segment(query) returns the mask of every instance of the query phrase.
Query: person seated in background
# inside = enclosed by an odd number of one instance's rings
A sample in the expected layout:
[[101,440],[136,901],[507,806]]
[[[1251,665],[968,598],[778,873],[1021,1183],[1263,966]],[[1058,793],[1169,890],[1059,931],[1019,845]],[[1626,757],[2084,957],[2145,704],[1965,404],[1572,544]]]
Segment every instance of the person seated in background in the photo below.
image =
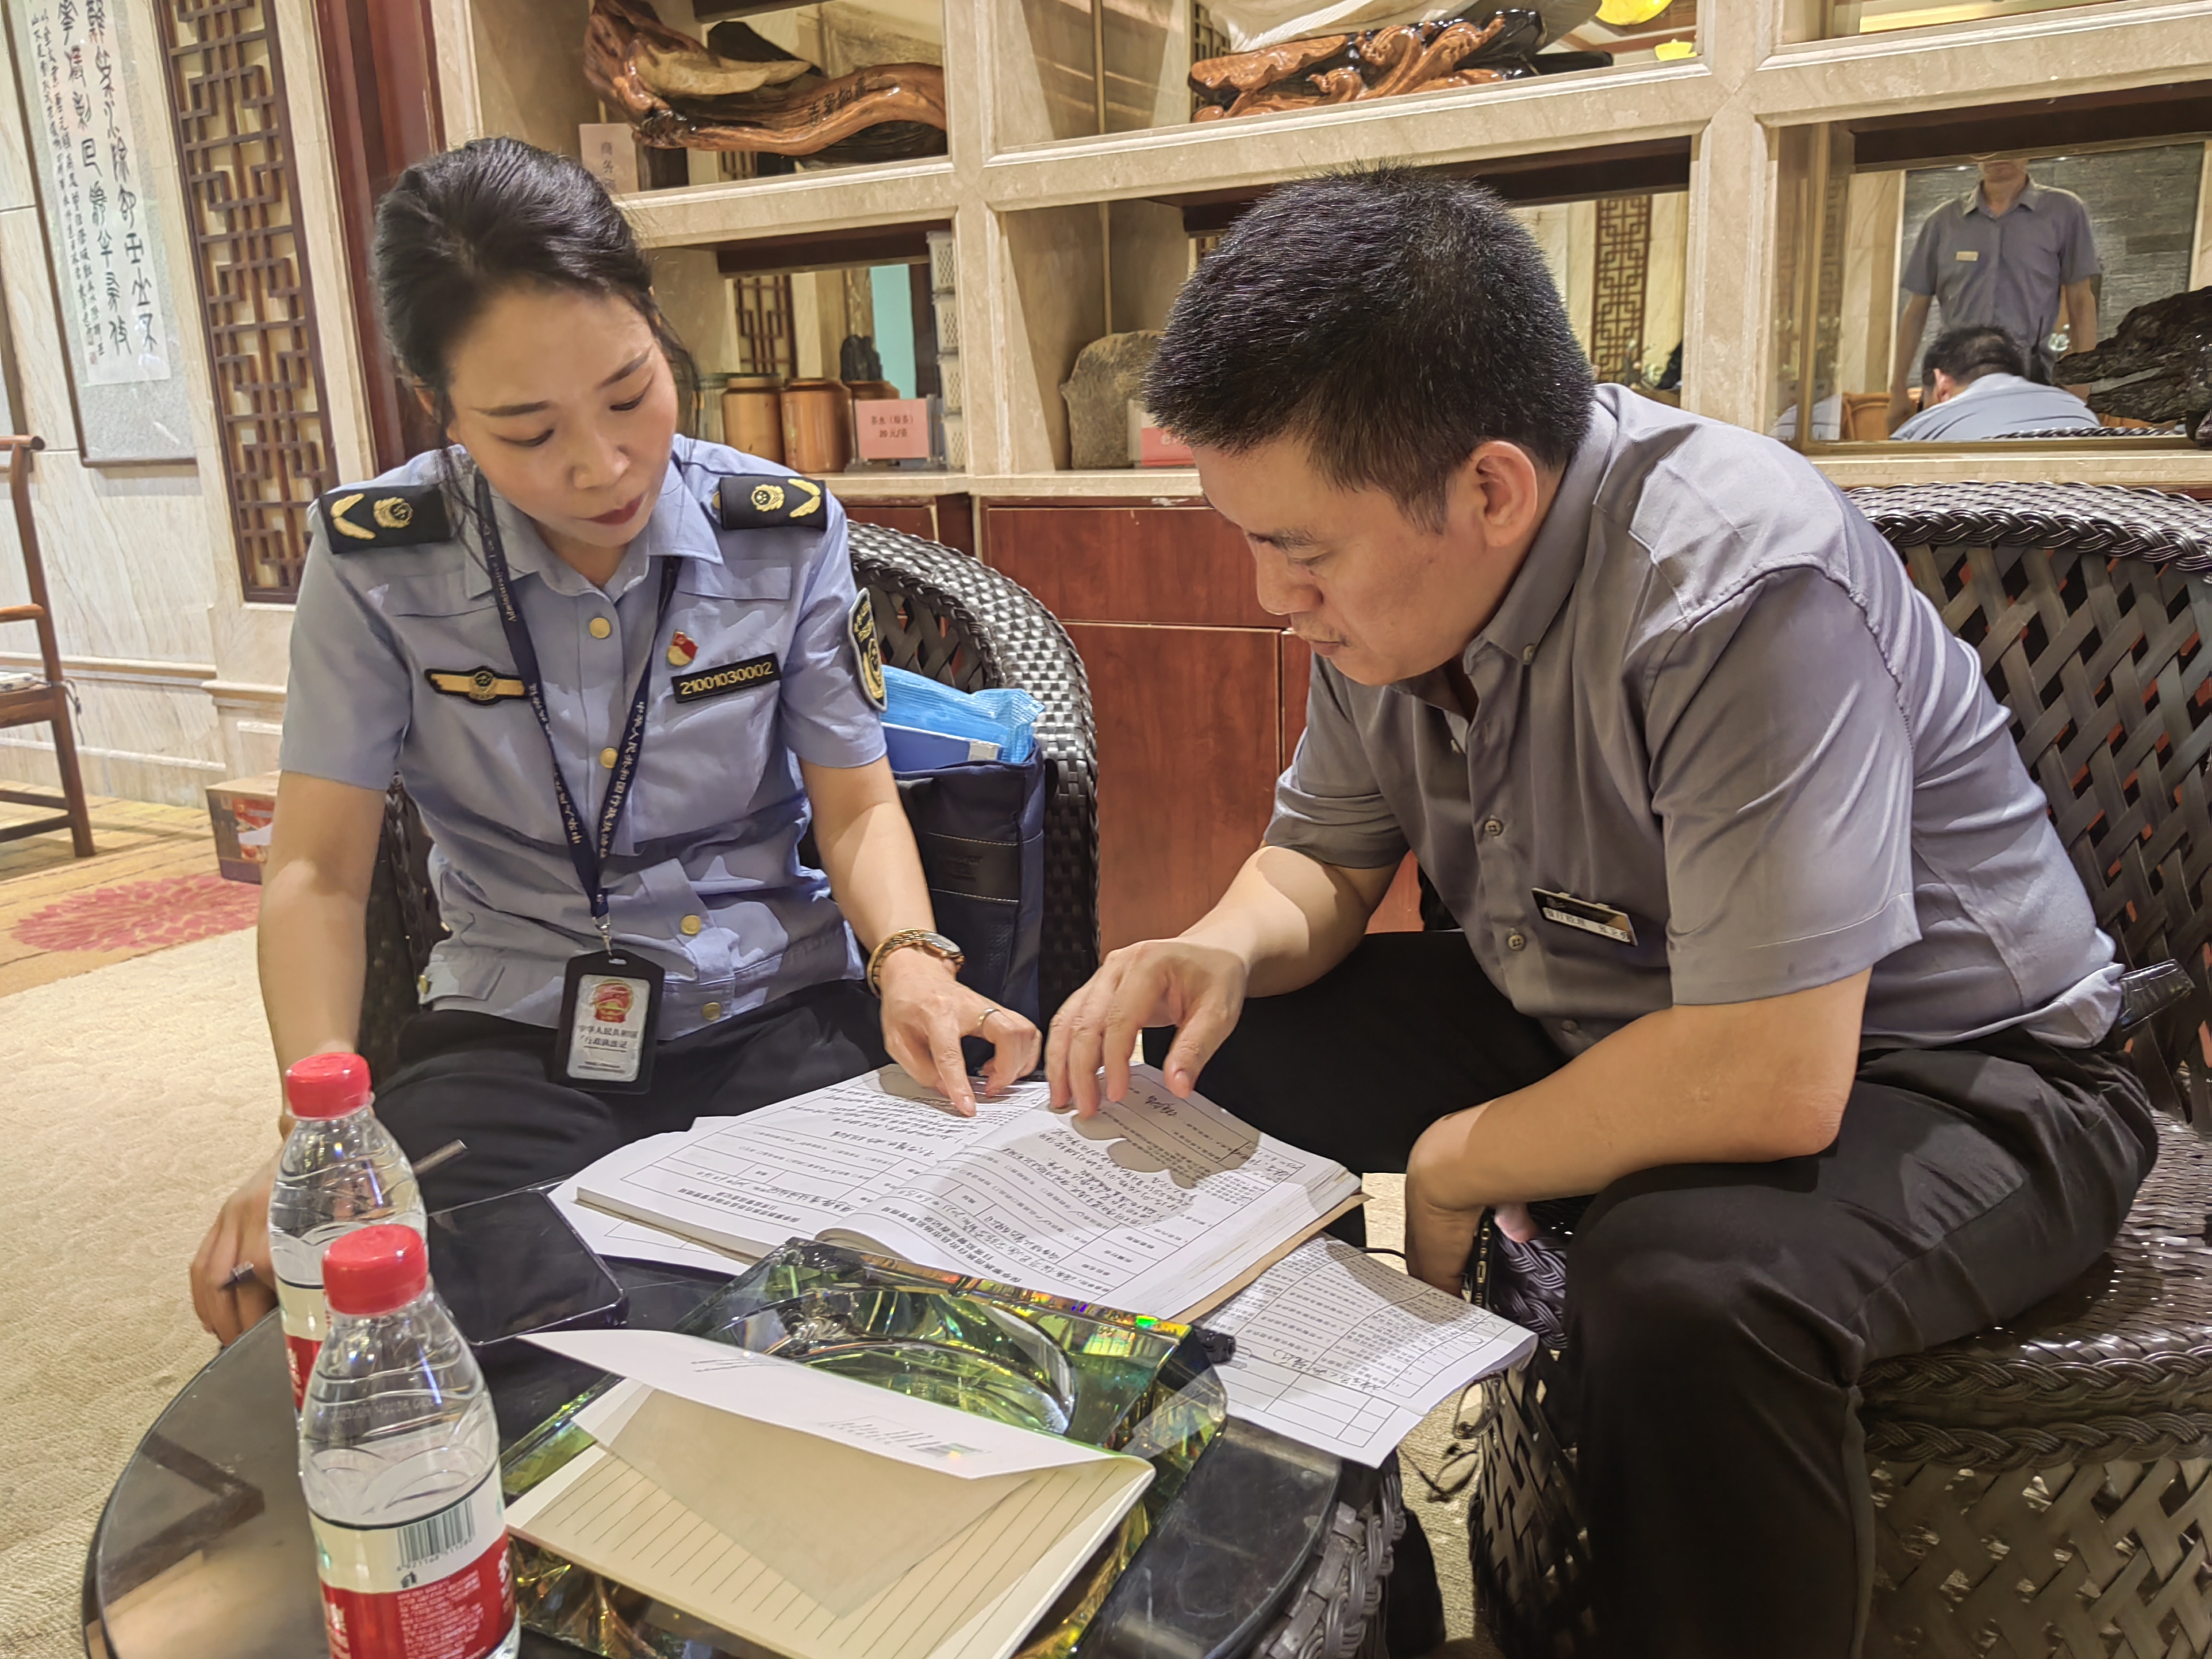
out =
[[2025,354],[2004,330],[1990,325],[1966,325],[1946,331],[1931,343],[1922,362],[1923,407],[1893,432],[1895,440],[1966,441],[1996,440],[2055,429],[2100,429],[2099,418],[2081,398],[2061,387],[2038,383],[2027,377]]
[[[1179,936],[1120,948],[1054,1018],[1047,1055],[1052,1098],[1086,1114],[1123,1092],[1138,1033],[1168,1083],[1357,1171],[1404,1170],[1409,1270],[1457,1292],[1479,1234],[1535,1244],[1531,1202],[1574,1210],[1547,1405],[1575,1454],[1601,1650],[1638,1659],[1849,1659],[1868,1619],[1875,1522],[1855,1402],[1866,1365],[1960,1336],[2023,1310],[2090,1265],[2114,1236],[2156,1152],[2150,1105],[2113,1037],[2121,973],[1978,667],[1875,529],[1806,459],[1755,434],[1591,381],[1540,249],[1495,196],[1465,182],[1395,168],[1284,186],[1247,212],[1182,289],[1147,376],[1146,407],[1192,448],[1206,498],[1248,540],[1261,604],[1315,650],[1307,720],[1261,845],[1212,909]],[[1464,931],[1364,935],[1408,848]],[[1523,1301],[1548,1305],[1549,1272],[1526,1273]]]
[[[651,267],[620,210],[581,163],[505,138],[481,140],[410,167],[379,203],[374,264],[385,331],[400,366],[453,445],[319,502],[294,622],[276,809],[262,889],[258,945],[264,1001],[279,1065],[356,1046],[366,962],[364,920],[390,780],[404,782],[435,843],[431,872],[449,937],[436,945],[375,1111],[413,1159],[458,1137],[468,1152],[422,1179],[430,1210],[563,1177],[631,1139],[761,1106],[881,1066],[888,1056],[972,1113],[963,1036],[994,1042],[987,1085],[996,1091],[1032,1068],[1041,1037],[1030,1021],[957,982],[958,951],[942,937],[884,750],[882,671],[836,498],[729,449],[678,434],[690,363],[653,298]],[[191,1297],[204,1326],[227,1343],[272,1307],[267,1219],[274,1158],[224,1203],[191,1267]],[[554,1029],[588,983],[604,1020],[651,1052],[638,1091]],[[799,854],[811,825],[821,869]]]
[[2033,183],[2025,158],[1979,157],[1976,186],[1929,214],[1901,270],[1900,306],[1893,356],[1888,422],[1892,433],[1907,418],[1906,380],[1911,354],[1923,336],[1932,303],[1942,331],[1975,325],[2001,328],[2021,345],[2030,378],[2047,381],[2057,356],[2051,337],[2063,326],[2065,352],[2087,351],[2098,339],[2098,282],[2102,268],[2087,206],[2073,192]]

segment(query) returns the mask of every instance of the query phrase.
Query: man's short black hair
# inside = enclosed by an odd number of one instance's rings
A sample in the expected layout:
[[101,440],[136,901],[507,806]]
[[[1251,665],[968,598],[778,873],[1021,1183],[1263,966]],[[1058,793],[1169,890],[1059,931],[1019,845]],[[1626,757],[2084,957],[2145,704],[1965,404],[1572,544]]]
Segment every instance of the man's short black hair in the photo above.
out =
[[1939,370],[1962,386],[1989,374],[2000,373],[2025,377],[2028,372],[2024,352],[2006,330],[1993,325],[1971,325],[1948,329],[1934,340],[1923,358],[1921,378],[1923,386],[1932,386],[1934,375]]
[[1449,481],[1480,443],[1498,439],[1521,446],[1544,468],[1564,468],[1590,421],[1591,373],[1536,244],[1492,192],[1478,185],[1397,167],[1323,177],[1278,189],[1247,213],[1200,264],[1175,303],[1146,384],[1146,405],[1155,420],[1188,443],[1240,452],[1285,435],[1304,439],[1331,485],[1386,489],[1410,515],[1440,526]]

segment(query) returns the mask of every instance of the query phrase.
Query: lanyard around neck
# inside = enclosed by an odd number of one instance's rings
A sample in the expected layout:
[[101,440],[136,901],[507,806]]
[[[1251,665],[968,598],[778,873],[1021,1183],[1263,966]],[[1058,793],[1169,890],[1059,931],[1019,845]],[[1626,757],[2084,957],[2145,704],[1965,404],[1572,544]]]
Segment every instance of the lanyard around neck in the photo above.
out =
[[[602,874],[637,770],[651,693],[653,654],[648,653],[634,692],[594,835],[588,834],[564,778],[534,647],[517,601],[488,481],[479,472],[476,487],[476,506],[486,568],[495,591],[499,615],[526,696],[547,739],[552,766],[553,788],[570,855],[604,943],[611,948],[611,921]],[[677,560],[664,556],[653,640],[655,648],[666,623],[677,574]]]

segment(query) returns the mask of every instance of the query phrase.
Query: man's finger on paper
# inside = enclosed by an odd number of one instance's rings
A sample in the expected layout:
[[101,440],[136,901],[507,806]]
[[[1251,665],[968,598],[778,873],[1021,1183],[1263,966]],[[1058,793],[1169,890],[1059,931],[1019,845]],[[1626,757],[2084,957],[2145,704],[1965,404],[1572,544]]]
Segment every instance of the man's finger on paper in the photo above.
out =
[[1179,1097],[1187,1097],[1194,1090],[1199,1075],[1234,1024],[1224,1010],[1212,1001],[1203,1001],[1182,1024],[1162,1067],[1170,1089]]

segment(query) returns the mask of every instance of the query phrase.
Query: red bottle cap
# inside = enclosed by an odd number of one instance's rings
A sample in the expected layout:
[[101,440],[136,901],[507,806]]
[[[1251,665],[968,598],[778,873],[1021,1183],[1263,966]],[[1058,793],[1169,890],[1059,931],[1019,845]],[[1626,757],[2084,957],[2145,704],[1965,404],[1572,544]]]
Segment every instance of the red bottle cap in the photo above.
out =
[[285,1095],[292,1114],[295,1118],[325,1120],[342,1116],[368,1104],[371,1097],[368,1068],[362,1055],[344,1053],[325,1053],[305,1057],[288,1069],[284,1077]]
[[422,1295],[428,1285],[427,1253],[422,1236],[409,1226],[381,1224],[344,1235],[329,1246],[323,1257],[324,1292],[332,1312],[350,1316],[374,1316],[395,1310]]

